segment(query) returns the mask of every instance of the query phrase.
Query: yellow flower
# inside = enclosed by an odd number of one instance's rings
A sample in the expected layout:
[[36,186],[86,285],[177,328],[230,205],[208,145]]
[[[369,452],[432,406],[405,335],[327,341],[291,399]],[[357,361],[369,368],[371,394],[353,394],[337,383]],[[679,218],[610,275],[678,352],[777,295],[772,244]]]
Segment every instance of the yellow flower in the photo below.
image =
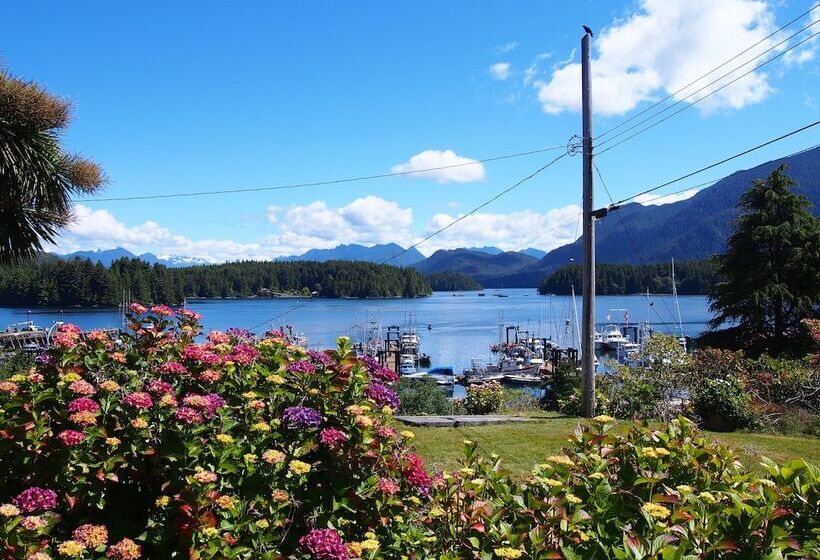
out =
[[269,522],[265,519],[260,519],[255,522],[256,527],[263,529],[268,528],[269,526]]
[[82,556],[86,550],[86,546],[82,543],[76,540],[69,540],[60,544],[57,548],[60,555],[68,557],[78,558]]
[[269,382],[274,384],[279,385],[283,384],[285,381],[283,377],[277,374],[271,374],[265,379]]
[[234,506],[234,498],[230,496],[225,495],[218,497],[215,501],[216,505],[222,509],[232,509]]
[[612,423],[616,421],[613,417],[606,415],[600,415],[591,419],[592,422],[603,425]]
[[100,384],[101,389],[107,392],[114,392],[120,389],[120,385],[112,380],[107,380]]
[[22,374],[14,374],[16,375],[12,375],[9,379],[10,381],[16,383],[20,383],[26,380],[26,376]]
[[467,467],[463,467],[458,471],[462,474],[466,476],[473,476],[475,473],[474,469]]
[[571,459],[564,455],[555,455],[547,457],[547,461],[555,464],[562,465],[569,467],[574,466],[574,462]]
[[671,513],[669,509],[665,507],[658,504],[652,503],[646,503],[642,506],[642,510],[649,515],[654,519],[658,520],[662,520],[668,518]]
[[315,388],[312,388],[308,391],[310,395],[314,396],[319,394],[319,390]]
[[582,499],[571,493],[567,493],[565,497],[566,501],[573,504],[578,504],[582,502]]
[[445,510],[438,506],[435,506],[431,508],[429,513],[430,517],[438,517],[442,516],[446,514]]
[[270,464],[278,464],[284,461],[285,457],[284,453],[280,451],[271,449],[266,451],[261,455],[264,461]]
[[311,465],[307,463],[297,460],[292,460],[288,466],[289,471],[295,474],[300,475],[308,473],[311,469]]
[[[67,383],[71,383],[78,380],[82,379],[80,375],[74,372],[70,372],[70,373],[63,375],[61,379],[65,382]],[[73,541],[69,541],[67,542],[71,542]]]
[[360,415],[355,417],[355,422],[357,426],[364,428],[372,426],[373,421],[369,416]]
[[710,492],[706,491],[698,493],[698,497],[702,500],[711,503],[715,503],[717,500],[714,495]]
[[255,454],[251,453],[247,453],[243,455],[243,457],[246,463],[253,463],[257,460],[257,456]]
[[138,429],[142,429],[147,428],[148,424],[148,423],[144,418],[138,417],[131,421],[131,425],[135,428]]
[[251,391],[249,391],[241,394],[245,398],[250,399],[257,398],[258,396],[255,392]]
[[215,527],[206,527],[201,530],[202,534],[208,537],[216,536],[218,533],[218,529]]
[[550,487],[560,487],[564,484],[560,481],[552,478],[540,478],[539,481],[540,482]]
[[0,516],[8,517],[12,517],[20,514],[20,510],[15,506],[11,504],[4,504],[0,506]]
[[349,552],[355,557],[360,557],[363,550],[360,542],[350,542],[347,546]]
[[277,489],[272,492],[272,496],[273,500],[280,503],[285,502],[289,499],[289,495],[285,490]]
[[692,486],[686,485],[678,485],[676,488],[677,491],[682,494],[689,494],[693,493],[694,490]]
[[372,551],[376,551],[379,547],[379,542],[373,538],[369,538],[361,542],[361,546],[363,550]]
[[176,400],[174,396],[170,394],[164,394],[160,399],[159,404],[163,407],[171,407],[176,406]]
[[476,478],[471,480],[471,483],[477,486],[483,486],[485,482],[485,479],[481,478]]
[[401,436],[407,439],[411,439],[411,440],[415,438],[415,436],[414,432],[407,430],[405,430],[400,432]]
[[606,478],[606,477],[603,473],[599,472],[595,472],[589,475],[589,479],[602,480]]
[[392,416],[393,412],[393,410],[390,406],[384,405],[381,410],[384,415],[388,416]]
[[658,456],[662,457],[669,456],[671,453],[668,449],[660,447],[655,447],[655,452]]
[[509,559],[516,559],[521,557],[524,552],[519,549],[508,547],[501,547],[493,550],[495,554],[498,558]]
[[216,440],[221,443],[225,444],[229,444],[234,442],[234,439],[231,435],[221,433],[216,435]]
[[407,500],[416,505],[421,505],[421,503],[422,503],[419,497],[414,495],[407,498],[409,499]]
[[269,424],[265,422],[258,422],[254,424],[251,427],[253,431],[265,432],[269,432],[271,428]]
[[105,439],[105,444],[109,446],[114,447],[120,444],[121,442],[122,441],[118,438],[114,437],[109,437]]
[[170,501],[170,497],[165,495],[158,497],[155,501],[155,505],[158,507],[165,507],[169,505]]

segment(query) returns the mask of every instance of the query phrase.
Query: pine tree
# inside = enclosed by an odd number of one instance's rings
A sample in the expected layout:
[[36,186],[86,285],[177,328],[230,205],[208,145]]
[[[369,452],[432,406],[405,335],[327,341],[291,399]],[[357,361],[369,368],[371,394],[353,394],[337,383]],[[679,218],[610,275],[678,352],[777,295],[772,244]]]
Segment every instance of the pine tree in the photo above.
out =
[[805,197],[792,191],[796,183],[785,174],[785,166],[780,165],[765,181],[757,181],[741,198],[738,204],[740,214],[735,225],[735,231],[729,240],[726,254],[719,259],[719,281],[710,294],[711,310],[716,314],[710,325],[715,328],[727,322],[736,322],[739,334],[748,346],[758,346],[773,350],[785,350],[788,339],[797,333],[800,321],[815,312],[820,302],[820,220],[810,213],[811,204]]

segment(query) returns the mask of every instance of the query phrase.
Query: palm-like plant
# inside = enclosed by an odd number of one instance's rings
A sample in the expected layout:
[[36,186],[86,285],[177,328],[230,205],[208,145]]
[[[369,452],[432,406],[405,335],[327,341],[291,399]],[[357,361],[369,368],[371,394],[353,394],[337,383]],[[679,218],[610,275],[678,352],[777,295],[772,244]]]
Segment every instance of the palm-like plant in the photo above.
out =
[[98,165],[77,155],[66,153],[60,145],[60,131],[66,127],[70,118],[70,107],[67,102],[52,95],[35,83],[23,81],[0,70],[0,263],[14,263],[33,256],[42,250],[43,243],[53,243],[60,229],[69,224],[72,218],[71,207],[72,195],[93,192],[104,184],[105,179]]

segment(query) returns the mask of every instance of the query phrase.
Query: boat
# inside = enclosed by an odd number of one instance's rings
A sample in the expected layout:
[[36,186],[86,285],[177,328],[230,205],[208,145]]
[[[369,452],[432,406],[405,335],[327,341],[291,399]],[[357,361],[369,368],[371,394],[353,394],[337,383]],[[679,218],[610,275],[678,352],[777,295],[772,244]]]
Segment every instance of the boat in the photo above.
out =
[[413,374],[417,372],[416,363],[415,357],[413,355],[403,354],[400,359],[399,373],[403,376]]
[[596,350],[617,350],[617,347],[621,344],[629,343],[631,341],[622,333],[621,328],[614,324],[609,324],[600,331],[595,333],[595,346]]
[[402,376],[405,378],[412,379],[433,379],[438,386],[444,386],[442,387],[452,386],[455,382],[455,376],[453,366],[439,366],[426,371],[418,372]]

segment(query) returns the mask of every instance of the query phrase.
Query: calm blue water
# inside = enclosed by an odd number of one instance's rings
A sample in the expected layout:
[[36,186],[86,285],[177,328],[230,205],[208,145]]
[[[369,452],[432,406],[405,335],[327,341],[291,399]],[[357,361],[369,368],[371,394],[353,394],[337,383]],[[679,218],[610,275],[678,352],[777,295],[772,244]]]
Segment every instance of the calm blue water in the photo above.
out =
[[[344,335],[356,338],[357,330],[354,325],[364,326],[368,317],[385,326],[391,324],[405,325],[411,314],[421,338],[421,350],[432,357],[433,365],[452,365],[457,373],[470,365],[471,358],[490,359],[489,346],[497,341],[499,316],[502,312],[504,322],[520,324],[521,328],[564,344],[578,347],[574,324],[566,329],[566,318],[572,319],[572,298],[568,296],[539,296],[534,289],[486,290],[486,297],[479,297],[476,292],[437,292],[431,297],[412,300],[313,300],[272,324],[269,319],[297,306],[302,300],[267,299],[263,300],[214,300],[189,302],[189,307],[204,314],[205,330],[235,327],[249,328],[263,322],[256,332],[288,323],[308,337],[310,347],[322,348],[334,345],[337,336]],[[657,331],[679,334],[674,303],[671,296],[651,296],[652,307],[644,295],[628,296],[601,296],[597,298],[596,319],[604,325],[608,317],[620,324],[627,309],[630,322],[650,321]],[[84,329],[119,326],[116,309],[95,310],[83,309],[60,310],[50,309],[31,309],[31,317],[38,325],[46,327],[59,320],[75,323]],[[699,296],[680,296],[679,301],[684,333],[693,336],[702,332],[711,316],[706,298]],[[28,319],[27,309],[0,308],[0,327]],[[581,296],[577,300],[577,310],[581,312]],[[495,293],[505,293],[508,297],[495,297]]]

